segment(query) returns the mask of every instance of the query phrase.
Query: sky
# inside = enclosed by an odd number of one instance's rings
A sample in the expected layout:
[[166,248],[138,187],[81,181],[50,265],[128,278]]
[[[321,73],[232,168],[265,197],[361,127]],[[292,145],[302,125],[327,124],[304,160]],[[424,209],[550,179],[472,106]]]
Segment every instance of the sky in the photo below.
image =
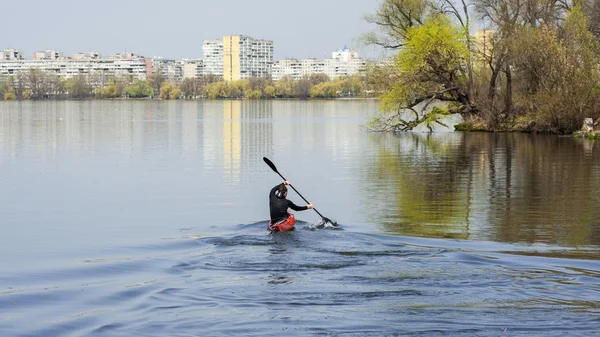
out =
[[376,28],[364,20],[364,16],[375,12],[381,0],[169,0],[103,0],[99,1],[81,0],[30,0],[26,1],[4,1],[1,10],[3,31],[0,35],[0,49],[12,48],[21,50],[26,58],[32,58],[34,52],[49,49],[62,51],[67,56],[80,52],[96,51],[105,56],[124,51],[131,52],[147,57],[159,56],[174,59],[202,57],[202,40],[220,38],[225,35],[243,35],[274,41],[274,59],[293,58],[324,58],[345,45],[358,51],[360,57],[372,59],[381,59],[383,51],[375,47],[359,46],[358,39],[362,34]]

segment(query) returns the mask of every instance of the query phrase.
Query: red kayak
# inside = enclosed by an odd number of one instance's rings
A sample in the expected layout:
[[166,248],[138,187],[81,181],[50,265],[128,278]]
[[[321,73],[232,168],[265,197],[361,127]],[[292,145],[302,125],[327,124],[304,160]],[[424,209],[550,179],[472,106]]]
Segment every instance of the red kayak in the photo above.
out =
[[295,221],[296,223],[295,218],[293,214],[292,213],[288,213],[289,215],[285,220],[272,224],[270,220],[269,223],[268,229],[275,232],[279,231],[284,232],[289,231],[294,229]]

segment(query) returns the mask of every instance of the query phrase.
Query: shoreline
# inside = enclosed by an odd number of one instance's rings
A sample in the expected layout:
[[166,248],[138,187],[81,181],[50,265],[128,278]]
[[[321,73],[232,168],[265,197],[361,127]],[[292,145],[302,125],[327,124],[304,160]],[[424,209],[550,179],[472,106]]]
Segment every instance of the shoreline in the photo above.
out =
[[88,101],[163,101],[167,102],[188,101],[325,101],[348,100],[378,100],[378,97],[337,97],[335,98],[262,98],[258,99],[242,98],[217,98],[213,99],[209,98],[172,99],[152,98],[84,98],[82,99],[66,98],[31,100],[33,99],[0,100],[0,102],[52,102],[77,101],[81,102]]

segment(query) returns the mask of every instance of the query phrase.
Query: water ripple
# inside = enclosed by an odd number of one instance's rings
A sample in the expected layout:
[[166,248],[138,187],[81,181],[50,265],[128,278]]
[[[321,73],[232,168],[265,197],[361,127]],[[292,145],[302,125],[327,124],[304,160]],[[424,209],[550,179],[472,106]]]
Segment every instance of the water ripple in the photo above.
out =
[[[129,247],[132,256],[90,258],[75,266],[36,275],[37,280],[26,287],[13,287],[0,292],[0,308],[9,313],[0,316],[0,335],[15,336],[54,336],[65,335],[106,336],[226,336],[237,334],[252,336],[307,335],[377,336],[382,335],[442,336],[497,336],[505,333],[533,336],[586,335],[597,331],[600,308],[600,267],[594,261],[523,255],[527,247],[455,241],[422,239],[323,230],[270,234],[251,227],[232,235],[175,239],[145,247]],[[16,284],[27,280],[33,275],[13,275],[7,279]]]

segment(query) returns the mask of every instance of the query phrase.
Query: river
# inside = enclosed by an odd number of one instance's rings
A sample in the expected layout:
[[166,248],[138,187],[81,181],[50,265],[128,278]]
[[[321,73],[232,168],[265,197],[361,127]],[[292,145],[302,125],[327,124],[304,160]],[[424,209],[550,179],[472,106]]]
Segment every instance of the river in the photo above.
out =
[[[378,108],[373,100],[289,101],[102,101],[0,102],[0,336],[295,336],[318,335],[349,336],[502,336],[587,336],[600,333],[600,142],[568,137],[512,133],[369,133],[360,128]],[[297,230],[285,233],[268,232],[268,191],[282,180],[261,159],[270,158],[281,172],[322,214],[339,222],[339,229],[316,229],[311,225],[320,217],[313,211],[296,212]],[[305,204],[292,190],[287,197],[299,205]]]

